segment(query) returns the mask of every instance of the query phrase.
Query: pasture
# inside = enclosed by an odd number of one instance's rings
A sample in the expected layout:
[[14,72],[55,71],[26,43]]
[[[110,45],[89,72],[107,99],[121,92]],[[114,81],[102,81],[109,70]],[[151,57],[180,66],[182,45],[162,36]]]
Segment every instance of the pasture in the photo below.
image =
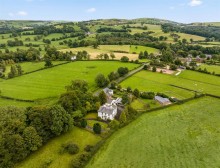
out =
[[203,64],[202,65],[197,68],[197,69],[200,68],[201,68],[203,71],[205,67],[206,68],[208,72],[212,72],[210,73],[215,72],[215,74],[220,74],[220,66],[215,65],[211,65]]
[[[84,152],[84,149],[86,145],[94,145],[99,141],[102,139],[100,137],[80,128],[74,127],[73,130],[58,137],[54,138],[51,140],[37,151],[35,152],[22,162],[15,166],[17,168],[37,168],[45,166],[46,163],[51,161],[50,167],[57,168],[63,167],[66,168],[70,166],[70,164],[71,160],[77,158],[77,155],[78,156]],[[79,153],[75,155],[71,155],[67,153],[61,154],[59,154],[62,145],[68,143],[68,142],[72,142],[78,145],[80,149]]]
[[119,62],[115,61],[78,61],[58,66],[40,71],[18,77],[0,82],[1,94],[5,96],[27,100],[33,100],[46,98],[53,97],[58,97],[61,93],[65,92],[65,86],[69,85],[72,80],[80,79],[88,81],[89,86],[91,92],[97,89],[95,82],[95,78],[97,74],[102,73],[107,76],[110,72],[115,71],[120,67],[127,67],[131,70],[139,66],[138,64],[126,63]]
[[[66,49],[59,50],[63,52],[71,51],[75,53],[79,51],[83,51],[84,50],[88,52],[91,56],[90,58],[93,59],[97,59],[97,55],[105,53],[109,53],[113,52],[115,55],[117,60],[121,59],[121,57],[125,56],[129,57],[130,60],[134,60],[138,59],[138,55],[142,50],[142,52],[147,51],[149,52],[147,53],[157,53],[159,52],[157,49],[149,47],[142,46],[138,46],[122,45],[101,45],[96,49],[94,49],[94,48],[90,46],[91,47],[82,47]],[[132,54],[135,52],[137,54]],[[126,53],[123,53],[124,52]]]
[[197,72],[185,71],[178,76],[169,75],[157,73],[155,73],[148,71],[141,71],[121,83],[122,87],[127,88],[129,85],[132,89],[137,88],[142,91],[147,91],[162,92],[170,96],[172,96],[181,99],[185,99],[193,96],[195,94],[190,91],[185,90],[170,86],[173,85],[193,90],[220,96],[220,92],[219,77],[204,74]]
[[[24,73],[26,73],[38,70],[44,68],[45,62],[26,62],[18,64],[21,65],[23,72]],[[54,65],[58,65],[66,62],[64,61],[53,61],[52,64]],[[9,66],[6,66],[6,70],[4,74],[7,75],[10,71],[10,69],[11,65],[7,65]]]
[[219,99],[216,99],[208,97],[204,97],[187,103],[182,105],[177,105],[166,109],[144,114],[127,126],[118,131],[112,135],[96,154],[86,167],[89,168],[109,168],[116,167],[114,168],[129,167],[149,167],[154,168],[175,167],[188,167],[192,168],[205,167],[219,167],[220,163],[219,154],[220,156],[220,114],[218,109],[220,109]]

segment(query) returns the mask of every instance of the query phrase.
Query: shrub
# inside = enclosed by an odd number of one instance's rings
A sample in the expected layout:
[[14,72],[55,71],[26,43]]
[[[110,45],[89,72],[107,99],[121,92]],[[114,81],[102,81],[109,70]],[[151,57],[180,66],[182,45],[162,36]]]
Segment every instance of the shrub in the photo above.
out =
[[93,146],[89,145],[85,145],[87,146],[83,149],[87,152],[91,152],[93,148]]
[[87,120],[83,119],[81,122],[81,127],[85,128],[87,125]]
[[155,97],[155,93],[153,92],[145,92],[141,93],[140,97],[144,99],[153,99]]
[[79,152],[79,148],[78,145],[75,144],[71,142],[68,143],[64,145],[62,145],[62,150],[61,148],[60,153],[64,153],[67,152],[72,155],[75,154],[77,154]]
[[99,123],[95,123],[93,126],[93,131],[97,134],[101,134],[101,125]]

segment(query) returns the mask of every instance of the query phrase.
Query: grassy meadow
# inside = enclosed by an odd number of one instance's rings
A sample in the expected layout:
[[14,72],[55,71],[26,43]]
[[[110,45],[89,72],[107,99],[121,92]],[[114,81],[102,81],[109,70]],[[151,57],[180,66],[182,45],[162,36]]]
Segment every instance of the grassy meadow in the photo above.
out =
[[219,77],[204,74],[197,72],[185,71],[178,76],[169,75],[157,73],[155,73],[148,71],[141,71],[121,83],[122,87],[127,88],[129,85],[132,89],[137,88],[142,91],[147,91],[162,92],[170,96],[172,96],[181,99],[185,99],[193,96],[195,94],[191,92],[171,86],[171,84],[174,85],[197,91],[203,92],[215,95],[220,96],[220,90]]
[[182,105],[178,105],[162,110],[150,113],[146,113],[127,126],[118,131],[112,135],[88,164],[86,168],[110,168],[141,167],[162,168],[167,167],[171,168],[184,167],[196,168],[201,167],[219,167],[220,163],[219,153],[220,149],[220,114],[218,110],[220,108],[219,99],[209,98],[211,97],[205,97],[187,103]]
[[[84,148],[88,145],[94,145],[99,141],[101,140],[101,137],[93,134],[85,130],[75,127],[74,127],[72,131],[69,132],[58,137],[54,138],[51,140],[37,151],[35,152],[22,162],[15,166],[17,168],[39,168],[45,166],[46,163],[51,161],[51,163],[49,167],[54,168],[68,168],[72,159],[76,159],[78,156],[84,152]],[[67,153],[61,154],[59,154],[62,145],[68,143],[68,142],[72,142],[78,145],[80,149],[79,153],[75,155],[71,155]]]
[[[26,62],[18,64],[22,67],[23,73],[26,73],[38,70],[44,68],[45,62]],[[58,65],[66,62],[64,61],[53,61],[53,63],[52,61],[53,65]],[[11,65],[7,65],[9,66],[6,66],[6,70],[4,74],[7,75],[10,71],[10,69]]]
[[120,67],[127,67],[131,70],[140,65],[137,64],[125,63],[114,61],[109,62],[105,61],[78,61],[75,62],[51,68],[36,72],[11,79],[0,82],[1,94],[4,96],[26,100],[30,100],[41,99],[51,97],[57,97],[65,91],[65,86],[69,85],[72,80],[81,79],[85,80],[89,83],[89,87],[92,92],[97,88],[95,84],[95,78],[100,72],[107,76],[110,72],[115,71]]
[[[71,51],[75,53],[79,51],[83,51],[84,50],[88,52],[91,56],[91,59],[96,59],[97,55],[105,53],[109,53],[113,52],[114,53],[116,57],[115,59],[121,59],[122,56],[126,56],[129,57],[130,60],[134,60],[138,59],[138,55],[142,50],[142,52],[147,51],[149,52],[147,53],[157,53],[159,52],[157,49],[149,47],[142,46],[118,45],[101,45],[96,49],[94,49],[94,48],[90,46],[91,47],[82,47],[66,49],[59,50],[63,52]],[[125,53],[120,53],[122,52],[127,52]]]
[[215,72],[215,74],[220,74],[220,66],[216,65],[212,65],[202,64],[202,65],[197,68],[197,69],[200,68],[201,68],[203,71],[205,67],[206,68],[208,72],[212,72],[210,73]]

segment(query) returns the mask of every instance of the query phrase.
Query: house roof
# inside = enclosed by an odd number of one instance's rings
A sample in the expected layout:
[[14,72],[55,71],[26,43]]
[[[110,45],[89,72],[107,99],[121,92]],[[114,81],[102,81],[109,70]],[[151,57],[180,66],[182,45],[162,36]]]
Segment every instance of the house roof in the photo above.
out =
[[109,115],[112,115],[115,109],[117,109],[117,106],[108,104],[104,104],[106,105],[101,106],[98,111],[98,112],[105,113]]
[[155,100],[156,100],[162,103],[167,103],[171,101],[167,98],[164,98],[159,96],[155,96]]

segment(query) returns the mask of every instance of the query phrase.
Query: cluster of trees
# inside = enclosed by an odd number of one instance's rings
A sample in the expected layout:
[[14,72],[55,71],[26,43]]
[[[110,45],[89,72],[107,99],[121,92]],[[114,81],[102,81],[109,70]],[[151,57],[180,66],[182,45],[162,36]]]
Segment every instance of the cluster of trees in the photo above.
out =
[[23,73],[22,67],[18,64],[16,65],[11,65],[10,72],[8,74],[8,78],[12,78],[17,76],[21,76]]
[[110,27],[102,27],[104,28],[100,28],[95,32],[99,33],[106,32],[129,32],[129,30],[125,29],[117,29]]
[[129,105],[128,105],[121,114],[119,120],[119,121],[122,126],[126,124],[126,123],[135,119],[138,113],[138,112]]
[[140,95],[141,98],[146,99],[154,99],[155,95],[155,93],[153,92],[142,92]]
[[216,40],[220,40],[220,27],[210,26],[196,26],[188,25],[190,26],[184,25],[179,25],[166,23],[161,26],[163,31],[166,33],[169,32],[180,32],[190,34],[197,35],[209,38],[214,38]]
[[143,51],[145,52],[141,51],[139,54],[139,59],[147,59],[149,54],[148,53],[147,51]]
[[102,34],[97,34],[96,38],[99,44],[104,45],[144,45],[149,42],[153,42],[158,41],[158,38],[151,36],[147,33],[137,33],[133,35],[132,35],[129,33],[123,33],[119,32],[121,33]]
[[14,61],[15,62],[32,61],[36,61],[40,60],[40,54],[39,50],[36,49],[31,47],[27,50],[18,49],[18,50],[14,52],[12,51],[9,52],[9,50],[5,50],[5,52],[4,53],[0,51],[0,60],[5,60],[5,61],[10,59]]
[[32,152],[37,150],[45,143],[50,139],[63,133],[71,129],[73,125],[73,120],[70,114],[64,110],[61,106],[55,105],[50,107],[46,106],[42,106],[29,108],[25,110],[25,109],[21,108],[11,107],[0,108],[0,114],[1,118],[0,123],[0,128],[1,132],[0,139],[0,150],[1,148],[0,157],[0,167],[12,167],[16,163],[22,160],[26,157]]
[[76,81],[72,81],[71,85],[67,86],[66,89],[67,89],[66,93],[62,94],[60,97],[59,102],[64,109],[71,114],[74,118],[75,119],[79,119],[89,112],[98,110],[100,106],[100,101],[99,97],[93,95],[92,93],[88,92],[88,84],[86,81],[80,80],[74,80]]
[[18,40],[16,37],[13,42],[13,40],[9,40],[7,41],[7,45],[11,47],[18,46],[23,46],[24,45],[22,40]]
[[46,36],[50,34],[57,33],[70,33],[75,32],[75,29],[71,26],[64,25],[62,28],[58,28],[53,25],[49,25],[51,26],[42,26],[34,28],[34,34],[37,35],[42,35]]
[[97,58],[100,59],[109,60],[111,58],[113,60],[114,60],[116,56],[115,57],[114,53],[109,53],[111,54],[106,53],[105,54],[101,54],[97,55]]

